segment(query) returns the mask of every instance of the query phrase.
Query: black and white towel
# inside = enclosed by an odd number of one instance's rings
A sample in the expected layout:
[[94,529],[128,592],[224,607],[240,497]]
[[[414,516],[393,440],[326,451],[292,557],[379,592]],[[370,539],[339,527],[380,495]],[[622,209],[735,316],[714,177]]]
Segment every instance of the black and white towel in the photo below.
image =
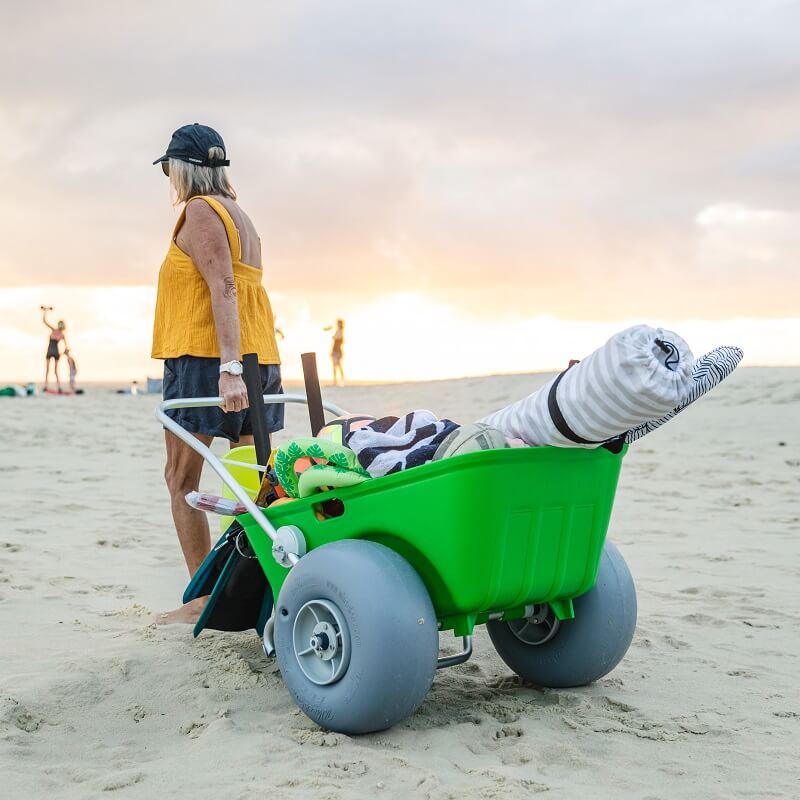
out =
[[693,384],[684,400],[667,414],[657,419],[650,420],[639,425],[628,431],[625,436],[625,441],[630,443],[639,439],[656,429],[673,418],[689,405],[715,387],[731,374],[738,365],[743,357],[743,352],[740,348],[733,346],[721,346],[698,358],[694,363],[692,370],[692,376]]
[[508,437],[520,439],[527,444],[594,448],[648,421],[664,417],[684,401],[693,387],[692,370],[694,359],[687,343],[674,332],[639,324],[614,335],[606,344],[529,396],[479,420],[498,429]]
[[431,411],[417,410],[400,418],[392,416],[382,418],[352,432],[345,442],[356,454],[360,464],[371,476],[378,477],[421,465],[433,459],[436,450],[447,435],[459,426],[448,419],[439,420]]

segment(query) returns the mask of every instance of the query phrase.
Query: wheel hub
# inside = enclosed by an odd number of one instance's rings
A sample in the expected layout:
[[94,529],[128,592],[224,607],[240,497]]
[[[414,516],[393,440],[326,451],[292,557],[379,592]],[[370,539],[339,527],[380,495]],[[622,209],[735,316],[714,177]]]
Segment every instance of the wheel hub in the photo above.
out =
[[302,671],[309,680],[318,685],[326,685],[334,683],[344,675],[349,664],[350,652],[349,632],[341,610],[332,602],[320,599],[308,601],[301,607],[295,619],[293,629],[293,641],[295,657]]
[[324,660],[329,660],[335,656],[338,651],[338,636],[336,631],[332,625],[324,621],[319,623],[314,627],[313,634],[308,642],[318,657]]
[[533,646],[541,645],[551,640],[556,634],[560,625],[560,621],[548,603],[534,605],[529,615],[520,619],[509,621],[508,625],[515,637],[524,643]]

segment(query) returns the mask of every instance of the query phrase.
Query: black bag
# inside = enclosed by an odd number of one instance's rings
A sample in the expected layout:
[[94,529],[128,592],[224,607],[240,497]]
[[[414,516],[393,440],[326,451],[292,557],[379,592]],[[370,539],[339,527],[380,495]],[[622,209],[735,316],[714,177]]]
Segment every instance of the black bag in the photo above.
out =
[[261,635],[273,609],[273,598],[271,588],[240,524],[234,521],[214,547],[199,568],[188,585],[183,596],[183,603],[208,595],[208,599],[202,613],[193,630],[195,638],[205,628],[227,631],[242,631],[254,628]]

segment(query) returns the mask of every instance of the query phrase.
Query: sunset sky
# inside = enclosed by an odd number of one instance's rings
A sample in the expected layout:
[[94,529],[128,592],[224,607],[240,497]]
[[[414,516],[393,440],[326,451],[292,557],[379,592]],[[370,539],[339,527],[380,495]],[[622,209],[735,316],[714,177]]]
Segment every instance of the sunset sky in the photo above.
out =
[[264,245],[265,283],[287,338],[281,345],[287,376],[297,375],[301,350],[328,351],[329,334],[321,330],[339,315],[347,319],[346,371],[355,380],[429,378],[554,368],[597,347],[616,330],[638,321],[673,326],[699,353],[719,343],[743,345],[747,364],[800,364],[800,5],[795,2],[529,2],[303,2],[76,2],[4,2],[0,44],[0,380],[42,380],[47,335],[38,306],[55,305],[86,380],[128,380],[160,373],[149,357],[155,282],[178,211],[171,206],[167,180],[151,162],[163,152],[174,128],[195,120],[214,126],[225,137],[239,200],[258,228]]

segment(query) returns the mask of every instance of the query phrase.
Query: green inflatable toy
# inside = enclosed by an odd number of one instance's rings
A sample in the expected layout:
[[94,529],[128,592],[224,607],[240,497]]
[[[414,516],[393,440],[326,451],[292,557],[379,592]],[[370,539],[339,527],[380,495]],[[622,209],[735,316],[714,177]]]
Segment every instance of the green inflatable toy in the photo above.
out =
[[[302,498],[330,488],[340,488],[353,486],[370,479],[369,474],[361,467],[355,454],[351,449],[327,440],[307,437],[295,439],[280,447],[275,453],[275,471],[279,481],[289,497]],[[310,459],[311,465],[302,465],[302,469],[298,471],[296,464],[302,459]]]

